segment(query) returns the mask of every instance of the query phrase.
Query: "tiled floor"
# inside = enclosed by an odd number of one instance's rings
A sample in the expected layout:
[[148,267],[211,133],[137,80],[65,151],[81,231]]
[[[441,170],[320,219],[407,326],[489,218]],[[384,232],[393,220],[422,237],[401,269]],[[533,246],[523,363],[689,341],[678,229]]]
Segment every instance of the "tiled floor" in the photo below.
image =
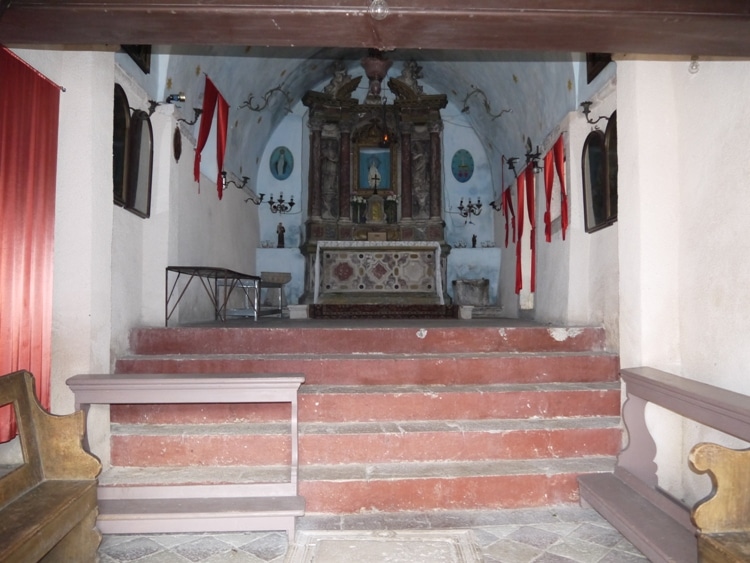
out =
[[[486,563],[647,563],[647,559],[593,510],[567,506],[555,508],[511,510],[464,514],[443,513],[438,516],[416,515],[399,515],[391,520],[387,515],[341,518],[305,518],[300,523],[300,529],[346,529],[457,528],[471,528]],[[127,562],[146,563],[283,563],[288,546],[286,535],[279,532],[256,532],[198,535],[105,536],[99,551],[101,563]]]

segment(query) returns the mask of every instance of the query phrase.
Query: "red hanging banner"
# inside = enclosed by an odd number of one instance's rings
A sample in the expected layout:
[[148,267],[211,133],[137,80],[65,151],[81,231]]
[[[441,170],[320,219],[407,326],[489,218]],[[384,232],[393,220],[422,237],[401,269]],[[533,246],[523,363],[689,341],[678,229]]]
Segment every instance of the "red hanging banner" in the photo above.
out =
[[554,158],[553,151],[551,150],[544,156],[544,174],[545,194],[546,208],[544,216],[545,232],[545,238],[546,242],[551,242],[552,237],[551,214],[550,208],[551,208],[552,193],[554,180],[554,171],[553,167]]
[[217,180],[217,189],[219,200],[223,195],[223,179],[222,174],[226,143],[229,105],[217,89],[211,80],[206,75],[205,82],[205,87],[201,120],[194,161],[194,177],[196,182],[200,182],[200,172],[201,154],[207,140],[213,121],[214,110],[218,105],[217,124],[217,165],[218,169]]
[[564,241],[569,222],[568,217],[568,206],[565,182],[564,159],[564,143],[561,135],[550,150],[545,156],[544,161],[544,171],[545,189],[546,209],[544,217],[545,225],[545,238],[546,242],[551,242],[552,235],[551,218],[551,203],[555,171],[560,184],[561,198],[561,217],[562,237]]
[[561,194],[561,217],[562,239],[565,240],[566,231],[569,224],[568,211],[568,204],[565,183],[564,156],[564,144],[562,136],[560,136],[553,147],[555,167],[560,184]]

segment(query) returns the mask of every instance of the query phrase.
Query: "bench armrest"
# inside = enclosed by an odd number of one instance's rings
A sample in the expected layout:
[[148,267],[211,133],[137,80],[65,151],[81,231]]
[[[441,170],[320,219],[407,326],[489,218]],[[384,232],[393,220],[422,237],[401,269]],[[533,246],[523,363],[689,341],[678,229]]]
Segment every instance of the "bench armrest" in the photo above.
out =
[[701,533],[706,534],[750,531],[750,449],[742,450],[735,450],[711,443],[699,443],[693,447],[689,455],[689,465],[693,471],[700,474],[707,473],[712,481],[712,492],[705,498],[696,504],[692,512],[692,520]]

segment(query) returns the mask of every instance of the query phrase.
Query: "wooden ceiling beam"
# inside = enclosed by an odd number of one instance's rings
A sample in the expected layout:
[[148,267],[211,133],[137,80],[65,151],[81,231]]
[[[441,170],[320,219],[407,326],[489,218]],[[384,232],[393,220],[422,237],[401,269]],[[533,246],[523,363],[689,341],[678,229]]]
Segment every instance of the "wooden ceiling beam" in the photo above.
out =
[[286,0],[278,1],[198,0],[175,2],[153,0],[104,2],[100,0],[13,0],[0,17],[0,44],[139,44],[172,45],[201,44],[316,47],[397,48],[606,52],[750,57],[750,3],[733,0],[661,0],[628,0],[617,2],[579,0],[388,0],[390,13],[382,22],[368,16],[369,0]]

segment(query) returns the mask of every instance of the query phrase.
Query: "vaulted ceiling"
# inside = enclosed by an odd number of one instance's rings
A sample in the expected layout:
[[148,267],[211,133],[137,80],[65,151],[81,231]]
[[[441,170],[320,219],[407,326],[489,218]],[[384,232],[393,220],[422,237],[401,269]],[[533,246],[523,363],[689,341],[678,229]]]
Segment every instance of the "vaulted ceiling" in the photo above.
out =
[[0,0],[0,43],[15,45],[65,45],[86,48],[90,45],[151,44],[157,53],[165,53],[153,96],[182,91],[188,95],[188,106],[196,105],[202,91],[202,72],[210,75],[232,106],[235,121],[230,140],[243,161],[257,164],[263,143],[286,113],[287,102],[283,96],[271,96],[266,113],[239,109],[251,93],[257,102],[268,91],[280,85],[295,102],[308,90],[328,80],[332,61],[342,59],[354,70],[368,48],[383,49],[394,62],[416,59],[423,68],[423,82],[461,108],[473,87],[481,89],[492,112],[514,110],[496,119],[489,118],[478,95],[472,99],[468,117],[488,152],[496,155],[520,153],[527,137],[538,143],[567,112],[575,109],[580,78],[574,64],[583,52],[643,53],[669,55],[750,56],[750,3],[736,0],[618,0],[386,0],[389,10],[385,19],[374,19],[368,12],[372,0],[182,0],[103,1],[99,0]]

